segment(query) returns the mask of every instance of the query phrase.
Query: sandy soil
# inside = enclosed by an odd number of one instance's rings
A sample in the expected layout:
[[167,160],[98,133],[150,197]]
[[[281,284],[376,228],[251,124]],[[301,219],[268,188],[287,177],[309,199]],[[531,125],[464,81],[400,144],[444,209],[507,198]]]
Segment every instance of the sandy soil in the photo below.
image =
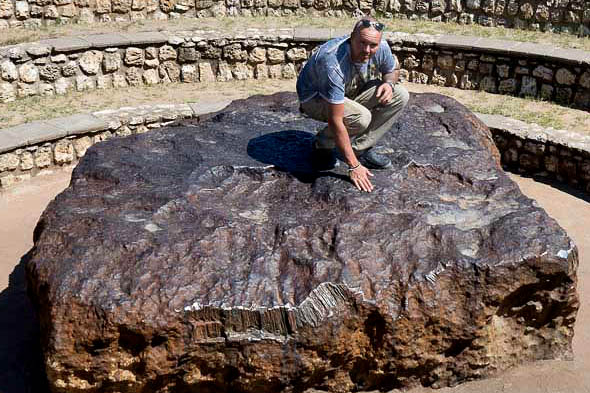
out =
[[[0,393],[43,392],[46,388],[40,375],[40,366],[37,324],[30,303],[25,294],[23,264],[32,245],[32,233],[39,216],[49,201],[69,183],[70,169],[42,176],[0,194],[0,309]],[[571,190],[564,191],[526,178],[513,176],[525,194],[537,200],[541,206],[565,228],[579,247],[580,258],[578,291],[581,297],[581,306],[576,326],[574,341],[575,361],[547,361],[524,365],[490,379],[465,383],[456,387],[436,390],[425,388],[412,389],[410,393],[494,393],[498,392],[521,393],[581,393],[590,392],[590,280],[590,226],[590,199]]]
[[0,232],[0,292],[8,286],[8,277],[20,259],[33,245],[32,232],[42,212],[50,200],[68,185],[71,167],[45,175],[40,176],[23,185],[0,193],[0,215],[1,219]]
[[71,167],[54,173],[36,177],[16,187],[0,193],[0,370],[0,393],[42,393],[47,391],[42,375],[37,323],[32,306],[26,295],[25,287],[24,262],[27,253],[33,245],[33,230],[42,212],[50,201],[68,185],[71,171]]

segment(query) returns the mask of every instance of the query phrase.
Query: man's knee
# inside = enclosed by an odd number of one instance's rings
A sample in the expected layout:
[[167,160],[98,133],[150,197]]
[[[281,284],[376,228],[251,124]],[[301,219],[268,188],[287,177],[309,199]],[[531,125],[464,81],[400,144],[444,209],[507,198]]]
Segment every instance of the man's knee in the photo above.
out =
[[371,111],[364,107],[357,107],[354,113],[345,116],[344,121],[347,128],[350,134],[356,135],[365,131],[370,125],[372,120],[372,116]]

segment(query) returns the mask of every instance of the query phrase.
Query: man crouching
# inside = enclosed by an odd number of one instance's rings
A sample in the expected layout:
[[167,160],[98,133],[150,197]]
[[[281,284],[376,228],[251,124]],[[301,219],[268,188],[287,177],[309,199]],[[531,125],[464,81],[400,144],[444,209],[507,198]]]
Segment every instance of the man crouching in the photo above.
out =
[[[384,169],[391,166],[391,161],[385,156],[378,154],[372,149],[380,138],[389,130],[407,104],[409,96],[407,90],[398,83],[399,69],[388,45],[382,38],[384,25],[376,21],[371,17],[364,17],[355,24],[351,35],[333,39],[320,46],[310,57],[299,75],[297,82],[297,91],[302,111],[313,119],[329,123],[326,127],[318,133],[313,144],[313,163],[316,168],[322,170],[333,168],[336,162],[332,148],[337,147],[349,168],[348,173],[353,184],[360,190],[370,192],[374,188],[369,178],[372,174],[368,169]],[[381,74],[381,79],[370,79],[371,69],[377,69]]]

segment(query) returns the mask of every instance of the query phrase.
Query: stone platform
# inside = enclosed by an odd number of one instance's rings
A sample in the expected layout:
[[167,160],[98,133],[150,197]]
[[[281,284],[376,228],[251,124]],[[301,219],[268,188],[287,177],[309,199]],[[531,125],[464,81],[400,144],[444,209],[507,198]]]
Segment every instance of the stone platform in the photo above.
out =
[[298,114],[296,96],[287,93],[239,101],[208,117],[146,134],[108,141],[90,148],[76,169],[70,187],[50,204],[35,230],[35,248],[27,268],[30,293],[39,310],[48,377],[53,390],[101,392],[211,391],[258,392],[301,391],[313,387],[334,392],[408,387],[413,385],[444,386],[487,375],[525,361],[572,357],[571,342],[578,303],[576,291],[577,249],[563,230],[501,171],[498,154],[486,126],[453,99],[429,94],[413,96],[406,111],[378,148],[394,161],[394,169],[374,173],[375,192],[359,193],[349,182],[342,167],[330,172],[315,173],[308,163],[313,132],[321,125]]

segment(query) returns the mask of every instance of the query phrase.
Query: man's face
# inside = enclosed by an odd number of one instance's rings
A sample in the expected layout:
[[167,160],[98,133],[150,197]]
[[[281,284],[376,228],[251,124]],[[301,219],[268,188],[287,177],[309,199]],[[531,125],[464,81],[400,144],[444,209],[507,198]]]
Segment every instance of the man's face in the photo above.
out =
[[351,39],[351,57],[353,62],[358,63],[363,63],[368,61],[370,57],[374,55],[377,51],[381,40],[382,33],[371,27],[366,28],[362,28],[355,33],[353,32]]

